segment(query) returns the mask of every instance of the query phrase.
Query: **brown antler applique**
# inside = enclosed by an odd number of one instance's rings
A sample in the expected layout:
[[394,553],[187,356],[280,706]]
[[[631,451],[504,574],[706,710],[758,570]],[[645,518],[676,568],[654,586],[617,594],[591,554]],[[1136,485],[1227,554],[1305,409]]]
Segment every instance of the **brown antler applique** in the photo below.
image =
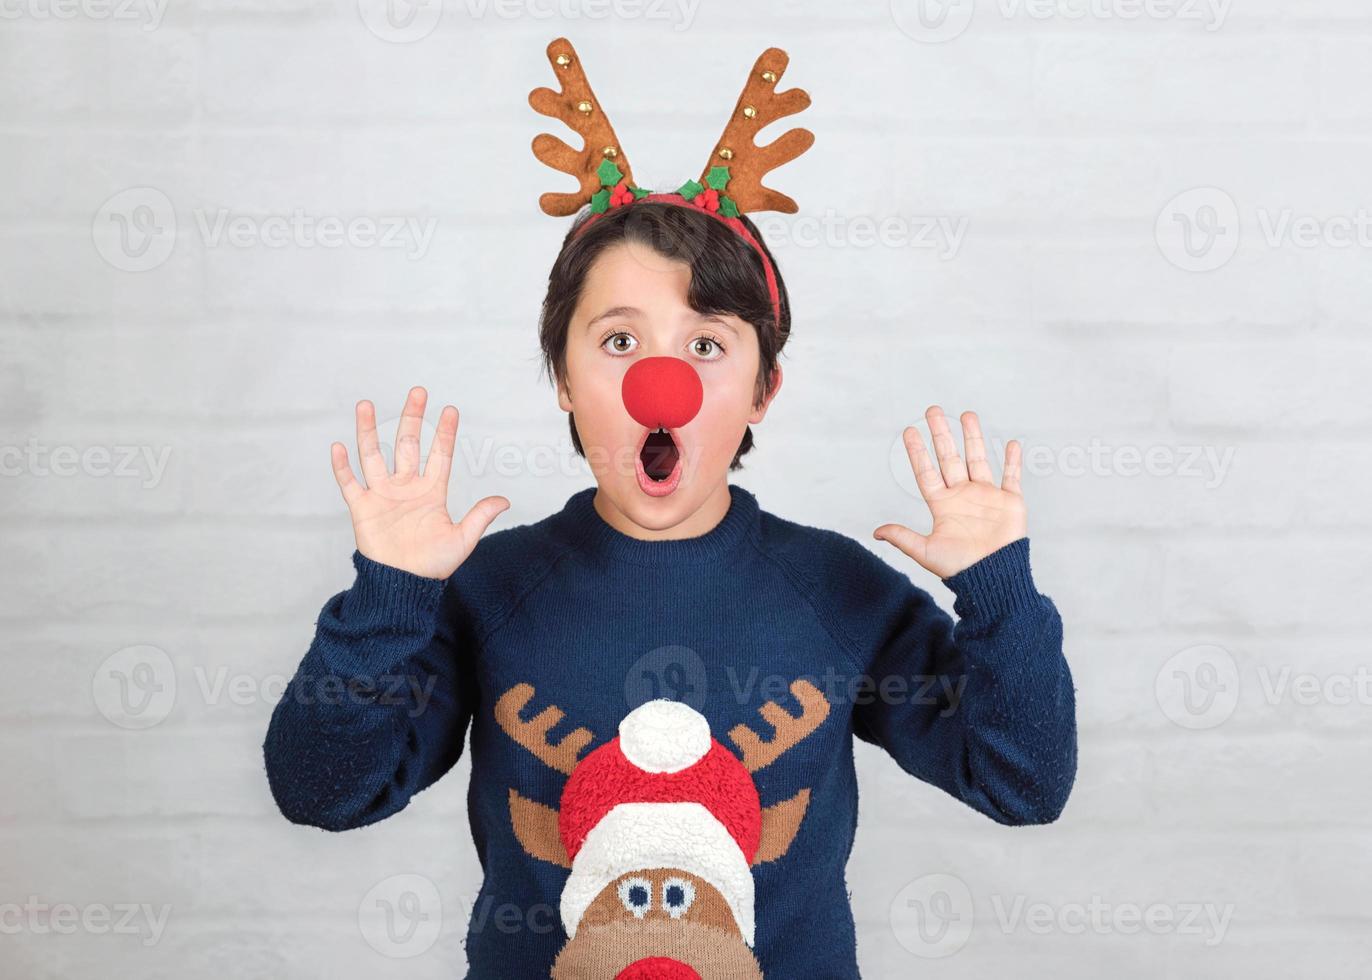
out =
[[605,112],[593,93],[575,50],[566,38],[559,38],[548,44],[547,55],[561,84],[561,91],[544,88],[534,89],[529,96],[529,104],[541,114],[559,119],[584,139],[583,149],[576,150],[557,137],[546,133],[537,135],[532,142],[533,152],[538,159],[549,166],[577,178],[581,189],[573,193],[548,192],[541,195],[539,201],[542,211],[553,216],[573,215],[602,188],[603,176],[599,169],[605,161],[616,167],[628,185],[632,185],[629,163]]
[[797,128],[790,130],[768,145],[759,148],[754,137],[765,125],[808,108],[811,101],[807,92],[797,87],[777,93],[776,86],[789,63],[788,54],[779,48],[769,48],[756,61],[725,129],[701,175],[700,182],[708,186],[717,186],[709,177],[714,167],[728,167],[727,193],[740,213],[768,210],[790,213],[798,211],[797,203],[789,196],[762,186],[762,178],[770,171],[798,157],[813,145],[815,137],[809,129]]
[[772,738],[765,741],[747,725],[739,724],[730,729],[729,737],[739,749],[741,759],[747,769],[754,773],[770,764],[818,728],[829,715],[830,705],[822,692],[806,679],[798,679],[790,684],[790,690],[802,707],[801,715],[792,715],[773,701],[766,702],[758,711],[775,730]]
[[593,733],[584,727],[577,727],[554,744],[549,741],[548,732],[565,717],[563,710],[551,704],[526,721],[521,718],[521,713],[535,694],[534,686],[520,682],[502,694],[494,708],[494,715],[499,725],[513,740],[551,768],[566,775],[571,775],[581,753],[593,740]]

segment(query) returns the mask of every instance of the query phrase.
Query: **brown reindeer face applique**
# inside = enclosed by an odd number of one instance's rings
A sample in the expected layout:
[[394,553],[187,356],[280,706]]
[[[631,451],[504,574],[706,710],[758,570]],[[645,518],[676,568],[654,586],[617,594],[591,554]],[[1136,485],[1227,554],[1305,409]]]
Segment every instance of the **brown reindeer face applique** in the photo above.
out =
[[764,809],[752,776],[817,729],[829,715],[830,704],[812,683],[798,679],[789,688],[803,709],[795,716],[769,700],[759,711],[775,732],[767,741],[743,724],[728,733],[738,755],[713,738],[706,719],[687,704],[666,700],[649,701],[630,712],[620,723],[618,736],[581,757],[595,736],[579,727],[553,745],[547,734],[565,715],[552,705],[525,721],[520,714],[534,697],[533,686],[520,683],[504,693],[494,708],[501,729],[547,765],[568,776],[557,811],[509,790],[510,815],[515,835],[528,855],[571,869],[560,900],[560,916],[569,938],[552,967],[552,980],[759,980],[763,976],[754,956],[754,865],[783,857],[794,839],[809,803],[809,788]]

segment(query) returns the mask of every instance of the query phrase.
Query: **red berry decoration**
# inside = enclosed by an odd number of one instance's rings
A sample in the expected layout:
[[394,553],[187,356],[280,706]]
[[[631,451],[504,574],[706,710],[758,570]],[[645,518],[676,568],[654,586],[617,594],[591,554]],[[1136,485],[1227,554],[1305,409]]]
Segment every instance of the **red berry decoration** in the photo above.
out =
[[628,184],[627,180],[622,180],[611,190],[610,207],[616,207],[630,203],[635,199],[634,195]]
[[719,210],[719,196],[718,191],[712,188],[707,188],[692,199],[692,204],[715,213]]

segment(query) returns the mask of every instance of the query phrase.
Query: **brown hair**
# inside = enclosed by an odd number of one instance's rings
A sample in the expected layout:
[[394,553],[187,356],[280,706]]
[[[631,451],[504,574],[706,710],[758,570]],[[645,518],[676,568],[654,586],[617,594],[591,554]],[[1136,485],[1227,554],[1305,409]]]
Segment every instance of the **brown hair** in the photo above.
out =
[[[759,341],[759,365],[754,404],[760,404],[769,393],[769,382],[790,331],[789,298],[778,267],[755,225],[746,215],[739,218],[759,244],[775,272],[780,301],[780,323],[774,314],[761,257],[741,236],[714,217],[695,208],[669,203],[642,201],[612,209],[582,230],[592,211],[583,211],[568,233],[551,270],[542,309],[539,334],[545,372],[552,382],[565,381],[567,333],[588,272],[597,257],[609,246],[631,242],[647,245],[660,255],[688,263],[692,273],[686,301],[694,311],[705,315],[733,314],[753,326]],[[741,457],[753,447],[752,430],[748,427],[731,463],[730,470],[741,468]],[[569,413],[569,426],[574,449],[584,457],[573,414]]]

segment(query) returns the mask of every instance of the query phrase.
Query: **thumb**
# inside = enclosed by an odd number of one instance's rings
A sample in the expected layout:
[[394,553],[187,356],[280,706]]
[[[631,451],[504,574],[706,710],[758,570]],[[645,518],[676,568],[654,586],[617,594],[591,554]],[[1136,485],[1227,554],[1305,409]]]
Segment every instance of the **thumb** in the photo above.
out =
[[926,560],[928,537],[899,524],[886,524],[877,528],[874,532],[875,539],[886,541],[927,569]]
[[488,496],[476,502],[459,524],[464,537],[471,542],[473,547],[498,515],[508,509],[511,505],[508,499],[501,496]]

